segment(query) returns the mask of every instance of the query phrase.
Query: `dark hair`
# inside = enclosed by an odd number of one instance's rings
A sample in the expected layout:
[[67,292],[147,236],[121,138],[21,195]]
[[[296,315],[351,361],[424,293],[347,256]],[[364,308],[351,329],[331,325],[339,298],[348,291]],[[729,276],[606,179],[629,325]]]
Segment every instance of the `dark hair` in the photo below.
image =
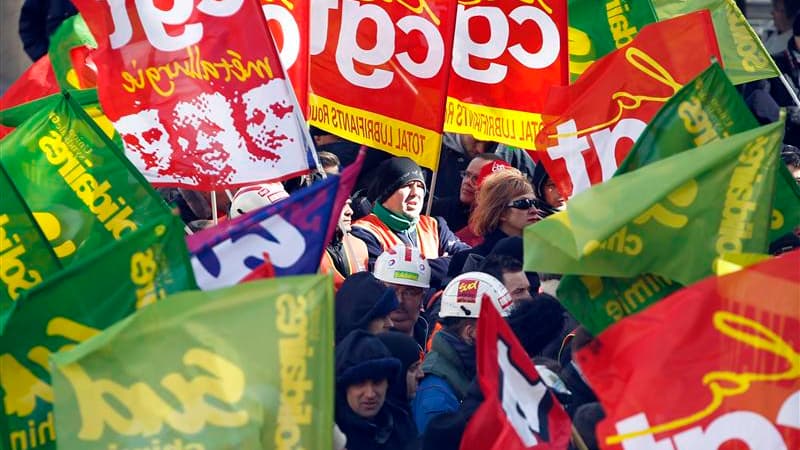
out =
[[537,294],[533,300],[519,303],[512,311],[507,320],[512,329],[529,356],[533,357],[540,356],[545,347],[554,340],[558,339],[565,322],[564,309],[555,298],[547,294]]
[[522,263],[515,258],[505,255],[488,255],[481,263],[478,268],[479,271],[490,275],[502,282],[504,273],[508,273],[521,272],[523,269]]
[[[792,19],[796,18],[800,10],[800,0],[783,0],[784,9],[787,18]],[[795,20],[795,35],[797,35],[797,26]]]
[[439,321],[442,326],[442,330],[446,331],[451,334],[459,336],[467,325],[476,323],[477,318],[453,317],[447,317],[443,318],[440,318]]
[[784,144],[782,148],[781,155],[782,160],[785,165],[800,166],[800,148],[792,145]]
[[338,157],[334,154],[326,151],[319,151],[318,155],[320,163],[323,168],[328,167],[336,167],[340,166],[340,161]]

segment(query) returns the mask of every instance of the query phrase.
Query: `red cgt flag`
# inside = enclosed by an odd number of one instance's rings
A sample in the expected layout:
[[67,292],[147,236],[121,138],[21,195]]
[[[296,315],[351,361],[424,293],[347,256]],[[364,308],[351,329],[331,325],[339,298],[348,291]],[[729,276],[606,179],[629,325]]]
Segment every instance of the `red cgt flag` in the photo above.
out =
[[279,53],[280,60],[291,82],[296,97],[305,116],[307,112],[307,100],[309,60],[309,37],[310,2],[306,0],[261,0],[263,12]]
[[496,0],[489,3],[471,0],[461,0],[458,5],[452,63],[450,73],[445,120],[445,130],[474,136],[480,139],[498,142],[522,148],[534,148],[536,135],[542,127],[542,114],[548,91],[552,86],[568,85],[567,0],[543,1]]
[[264,181],[286,179],[308,172],[315,167],[313,148],[300,111],[293,97],[258,0],[117,0],[73,0],[99,44],[94,59],[98,68],[98,95],[104,111],[122,137],[128,157],[152,184],[159,186],[178,186],[203,190],[232,188]]
[[571,87],[551,89],[545,109],[545,126],[537,136],[537,151],[545,167],[562,194],[567,198],[606,180],[612,176],[650,120],[669,98],[711,64],[712,58],[721,59],[711,17],[707,9],[645,26],[630,44],[605,56],[591,66]]
[[309,123],[354,142],[412,159],[422,166],[437,169],[443,124],[445,96],[452,44],[456,2],[452,0],[432,0],[420,2],[380,2],[348,0],[332,0],[311,9],[310,75],[309,86]]
[[570,442],[571,423],[567,413],[540,377],[529,357],[510,328],[489,301],[482,302],[478,325],[477,361],[480,387],[485,399],[468,424],[461,442],[460,450],[518,450],[527,449],[548,450],[565,450]]
[[601,401],[607,417],[598,427],[598,441],[604,449],[644,450],[800,449],[800,249],[726,276],[708,278],[674,294],[636,315],[628,317],[607,329],[576,355],[579,365]]

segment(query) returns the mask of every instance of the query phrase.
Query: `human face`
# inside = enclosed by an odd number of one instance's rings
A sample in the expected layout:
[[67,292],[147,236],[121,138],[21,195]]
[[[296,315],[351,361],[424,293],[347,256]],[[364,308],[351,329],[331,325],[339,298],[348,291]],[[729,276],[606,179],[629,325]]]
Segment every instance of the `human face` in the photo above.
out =
[[389,331],[393,327],[393,323],[389,315],[385,316],[374,319],[368,324],[367,329],[368,332],[374,335],[378,334],[382,332]]
[[339,229],[344,233],[348,233],[351,231],[351,227],[353,211],[351,205],[353,200],[347,199],[339,218],[338,225]]
[[478,176],[482,168],[491,162],[491,161],[480,158],[475,158],[471,160],[466,169],[461,184],[459,198],[462,203],[467,204],[472,204],[475,199],[475,195],[478,189],[477,184]]
[[406,375],[407,396],[410,401],[415,397],[419,382],[424,377],[424,373],[422,369],[422,362],[421,360],[412,364],[408,369]]
[[564,200],[557,188],[555,184],[552,180],[548,178],[545,183],[543,187],[544,199],[546,203],[555,208],[561,208],[564,204]]
[[383,406],[385,400],[388,387],[388,380],[384,378],[380,381],[368,380],[348,386],[346,392],[346,397],[348,405],[358,416],[369,419],[375,417]]
[[789,170],[796,183],[800,184],[800,165],[786,165]]
[[411,335],[415,324],[419,317],[421,304],[424,293],[424,289],[420,287],[408,286],[391,283],[387,283],[388,286],[394,289],[399,301],[398,308],[390,313],[390,318],[394,325],[395,330]]
[[495,144],[489,141],[476,140],[473,136],[469,135],[461,135],[461,141],[466,153],[468,157],[473,158],[475,155],[488,152],[492,150],[492,148]]
[[782,33],[791,29],[792,25],[790,18],[787,16],[785,6],[783,0],[772,0],[773,7],[771,12],[776,29],[778,33]]
[[522,230],[528,225],[532,223],[537,222],[540,218],[538,211],[533,204],[534,200],[533,194],[526,194],[513,198],[509,205],[519,200],[528,200],[530,204],[528,209],[522,209],[508,205],[501,215],[499,229],[509,236],[522,236]]
[[340,171],[339,166],[335,165],[331,166],[324,166],[323,169],[326,174],[331,175],[336,175],[340,174]]
[[502,276],[504,285],[508,291],[514,304],[520,303],[520,302],[533,300],[529,291],[530,287],[530,284],[524,272],[519,271],[517,272],[504,272]]
[[425,191],[424,184],[420,181],[411,181],[398,189],[388,198],[381,204],[388,210],[396,214],[402,214],[410,218],[414,219],[419,217],[422,209]]

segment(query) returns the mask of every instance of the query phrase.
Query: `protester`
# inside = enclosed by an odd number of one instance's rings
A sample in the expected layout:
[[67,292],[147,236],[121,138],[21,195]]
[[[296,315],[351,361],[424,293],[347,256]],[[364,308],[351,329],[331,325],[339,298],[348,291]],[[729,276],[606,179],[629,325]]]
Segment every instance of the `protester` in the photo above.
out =
[[792,36],[792,25],[795,18],[800,10],[800,0],[772,0],[772,13],[774,25],[774,29],[764,42],[767,51],[772,55],[778,54],[786,49],[786,45]]
[[559,353],[564,339],[577,325],[557,300],[548,294],[537,294],[529,301],[516,305],[507,319],[509,324],[530,357],[545,357],[558,361]]
[[232,219],[249,212],[277,202],[285,198],[289,198],[289,194],[280,182],[270,182],[247,186],[239,189],[232,199],[228,216]]
[[63,21],[77,13],[76,9],[69,0],[24,0],[20,14],[19,23],[19,33],[25,52],[35,62],[48,52],[49,44],[49,37],[56,31]]
[[429,327],[426,319],[420,316],[423,299],[430,284],[431,271],[428,262],[421,256],[419,251],[415,248],[401,244],[390,249],[380,255],[376,260],[374,268],[374,276],[394,290],[399,302],[398,308],[389,315],[394,325],[393,329],[415,339],[422,350],[427,339]]
[[350,199],[347,199],[342,209],[334,235],[326,247],[320,266],[320,273],[332,274],[334,282],[334,288],[338,290],[346,277],[358,272],[365,271],[368,263],[368,254],[366,246],[363,241],[351,235],[352,228],[351,223],[353,212]]
[[423,257],[427,259],[432,268],[432,280],[440,281],[446,273],[450,254],[469,248],[450,231],[444,220],[421,215],[425,193],[424,175],[418,165],[409,158],[393,158],[384,162],[379,166],[369,194],[375,201],[371,214],[353,223],[353,234],[367,243],[371,267],[377,257],[386,250],[401,243],[417,248]]
[[388,399],[404,409],[411,414],[411,402],[416,395],[418,385],[424,374],[422,367],[424,353],[419,348],[418,344],[410,337],[403,333],[395,331],[389,331],[377,335],[393,356],[401,361],[401,368],[396,383],[391,384],[388,395]]
[[338,175],[340,172],[341,164],[339,158],[335,154],[325,151],[318,151],[318,156],[320,164],[326,174],[331,175]]
[[476,374],[475,348],[477,324],[482,301],[489,300],[503,316],[507,315],[512,305],[510,296],[501,282],[486,274],[475,272],[468,272],[453,279],[443,291],[439,316],[443,327],[433,338],[431,351],[426,357],[423,367],[425,376],[420,384],[412,407],[416,424],[420,433],[424,432],[429,421],[436,415],[457,410]]
[[[474,208],[475,202],[476,192],[478,188],[477,183],[478,177],[482,168],[493,161],[500,160],[500,157],[492,153],[480,153],[473,158],[465,168],[461,177],[460,187],[457,195],[444,197],[438,196],[434,201],[431,211],[432,216],[440,216],[444,218],[452,231],[458,232],[467,226],[470,212]],[[450,183],[454,184],[456,180],[451,180]]]
[[485,257],[492,249],[498,241],[509,236],[521,236],[524,227],[539,220],[539,215],[534,203],[533,189],[528,181],[518,170],[512,168],[489,175],[481,185],[477,197],[477,204],[470,218],[470,228],[478,235],[483,236],[484,240],[481,244],[473,248],[454,255],[450,265],[448,275],[453,276],[461,272],[469,255],[474,254]]
[[538,207],[542,216],[545,217],[554,213],[563,208],[565,204],[565,200],[555,184],[547,172],[543,164],[536,165],[532,184],[536,198],[541,201]]
[[348,450],[401,450],[415,447],[416,435],[413,422],[405,412],[387,401],[387,392],[401,370],[401,362],[391,354],[378,338],[362,330],[354,330],[336,345],[336,395],[335,416],[336,424],[346,436]]
[[359,272],[346,278],[335,295],[335,325],[337,342],[344,338],[347,334],[354,330],[359,329],[375,334],[391,329],[393,324],[389,316],[391,312],[397,308],[398,300],[393,290],[387,287],[368,272]]
[[515,307],[524,302],[530,302],[533,298],[530,291],[531,285],[527,277],[523,271],[522,262],[512,257],[500,255],[492,255],[484,259],[479,267],[479,271],[490,275],[503,283],[510,295]]

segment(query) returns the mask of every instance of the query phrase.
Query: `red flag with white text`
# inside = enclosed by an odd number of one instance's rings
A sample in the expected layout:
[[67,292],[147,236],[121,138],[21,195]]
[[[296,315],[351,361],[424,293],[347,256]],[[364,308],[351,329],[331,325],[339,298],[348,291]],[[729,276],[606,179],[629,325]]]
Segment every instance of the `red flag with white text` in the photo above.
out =
[[310,2],[306,0],[261,0],[263,12],[279,53],[280,60],[291,82],[296,97],[304,115],[307,114],[307,104],[309,49],[309,34]]
[[435,169],[438,163],[444,112],[445,95],[451,55],[455,17],[455,0],[432,0],[424,2],[362,2],[354,0],[332,0],[311,9],[311,26],[309,98],[309,123],[346,139],[399,156],[409,157],[422,166]]
[[458,8],[445,119],[445,131],[470,134],[479,139],[498,142],[522,148],[534,148],[536,134],[542,129],[542,116],[548,91],[553,86],[568,85],[567,0],[521,2],[517,0],[499,0],[488,3],[460,0]]
[[602,404],[607,417],[597,427],[598,443],[605,449],[642,450],[671,449],[678,450],[701,449],[800,449],[800,249],[721,277],[711,277],[675,293],[643,311],[614,324],[576,354],[577,362]]
[[566,199],[610,178],[654,115],[682,86],[693,79],[711,64],[712,58],[721,59],[711,17],[707,9],[645,26],[630,44],[607,55],[596,62],[570,87],[552,89],[547,102],[544,128],[537,137],[537,150],[542,162],[561,193]]
[[99,44],[94,56],[98,69],[98,96],[105,112],[123,139],[127,156],[152,184],[159,186],[178,186],[202,190],[232,188],[264,181],[285,179],[306,173],[315,167],[313,148],[300,110],[292,95],[258,0],[213,0],[161,2],[132,0],[73,0]]
[[485,399],[468,424],[461,442],[460,450],[519,450],[526,449],[549,450],[566,450],[571,436],[571,422],[565,410],[539,375],[530,358],[510,328],[488,300],[481,303],[477,334],[477,359],[479,382]]

